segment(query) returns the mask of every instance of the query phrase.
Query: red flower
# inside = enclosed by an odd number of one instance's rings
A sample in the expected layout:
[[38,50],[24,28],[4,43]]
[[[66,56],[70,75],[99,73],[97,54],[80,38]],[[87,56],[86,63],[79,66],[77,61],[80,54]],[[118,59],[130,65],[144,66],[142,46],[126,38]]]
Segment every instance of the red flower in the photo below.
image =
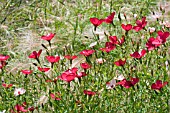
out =
[[118,66],[122,66],[126,63],[126,59],[123,61],[122,59],[118,59],[120,60],[114,62],[115,65]]
[[60,98],[54,95],[56,94],[52,93],[51,92],[50,97],[54,100],[61,100],[61,98]]
[[131,83],[133,86],[137,83],[139,82],[139,78],[135,78],[131,77]]
[[85,90],[84,89],[84,94],[87,95],[92,96],[96,94],[96,92]]
[[92,68],[90,67],[92,66],[87,63],[81,63],[80,65],[83,69],[87,69]]
[[148,40],[148,42],[146,44],[147,49],[150,51],[155,49],[156,48],[154,44],[151,43],[156,39],[154,37],[150,37]]
[[5,88],[9,88],[13,86],[13,84],[7,84],[3,83],[2,86]]
[[68,70],[67,70],[60,75],[59,77],[62,81],[63,80],[67,82],[70,82],[75,79],[76,76],[77,78],[77,74],[76,74],[78,70],[78,68],[73,68]]
[[31,107],[29,107],[28,110],[33,112],[35,109],[33,106]]
[[138,32],[139,31],[145,27],[147,23],[146,18],[147,17],[143,17],[142,20],[143,21],[137,20],[136,22],[137,26],[134,26],[133,29]]
[[27,112],[26,108],[25,110],[24,107],[21,105],[17,105],[19,104],[15,105],[14,109],[15,107],[15,109],[18,113],[23,112]]
[[92,55],[95,51],[96,50],[84,50],[79,53],[87,57],[88,56]]
[[155,90],[159,90],[164,87],[164,86],[168,84],[168,82],[163,82],[163,84],[161,80],[157,80],[155,84],[154,82],[151,86],[151,89]]
[[109,36],[109,39],[112,44],[118,44],[119,43],[117,37],[118,36]]
[[137,83],[139,82],[139,78],[131,78],[131,80],[129,81],[125,79],[124,79],[121,81],[116,84],[118,84],[126,88],[129,88],[133,86]]
[[140,59],[141,58],[146,54],[146,50],[144,48],[139,54],[137,51],[132,54],[130,54],[130,56],[136,58]]
[[106,42],[105,44],[105,48],[100,48],[100,50],[104,51],[102,52],[107,52],[107,53],[115,49],[116,47],[117,46],[113,46],[115,45],[110,42]]
[[167,38],[169,37],[170,33],[169,32],[165,32],[159,31],[157,33],[159,38],[161,39],[163,44],[165,43]]
[[113,23],[114,15],[115,17],[115,12],[113,12],[103,20],[106,20],[104,22],[112,24]]
[[29,56],[29,58],[38,59],[39,58],[42,51],[42,49],[40,49],[37,54],[36,50],[35,52],[34,50]]
[[58,56],[54,57],[56,56],[46,56],[46,58],[48,61],[49,62],[54,63],[59,61],[60,59],[60,57]]
[[32,74],[33,71],[31,70],[21,70],[22,73],[26,75],[31,74]]
[[66,55],[63,57],[69,60],[72,60],[77,58],[77,56],[76,55],[72,56],[70,55]]
[[50,68],[44,68],[38,67],[38,70],[42,72],[46,72],[49,71]]
[[126,25],[123,24],[121,25],[124,30],[128,31],[132,29],[132,25],[130,24],[128,24]]
[[104,20],[102,19],[94,18],[90,18],[90,22],[96,27],[100,25],[100,23],[101,25]]
[[55,36],[55,32],[54,34],[52,33],[49,34],[41,36],[41,39],[49,41]]
[[11,57],[8,55],[4,56],[6,55],[1,55],[0,53],[0,61],[5,61]]
[[66,81],[66,82],[70,82],[74,80],[76,76],[76,74],[74,73],[62,73],[61,76],[59,76],[60,79]]

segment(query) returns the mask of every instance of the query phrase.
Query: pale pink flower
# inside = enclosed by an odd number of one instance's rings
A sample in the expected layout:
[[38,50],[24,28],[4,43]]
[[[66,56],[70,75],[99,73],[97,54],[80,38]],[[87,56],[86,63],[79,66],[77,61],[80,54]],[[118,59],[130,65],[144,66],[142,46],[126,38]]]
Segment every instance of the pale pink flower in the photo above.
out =
[[106,63],[106,60],[102,58],[98,58],[100,59],[96,59],[96,62],[100,64],[104,63],[105,61]]
[[23,88],[15,88],[14,93],[15,96],[21,95],[25,93],[27,91]]

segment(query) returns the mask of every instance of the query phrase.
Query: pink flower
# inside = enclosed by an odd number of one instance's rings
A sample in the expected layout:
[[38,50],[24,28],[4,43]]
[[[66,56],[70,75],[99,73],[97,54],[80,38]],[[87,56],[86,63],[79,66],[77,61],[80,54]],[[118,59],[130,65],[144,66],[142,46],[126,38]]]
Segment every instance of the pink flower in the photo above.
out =
[[21,70],[22,73],[26,75],[32,74],[33,71],[31,70]]
[[42,51],[42,49],[38,51],[38,53],[35,51],[32,52],[29,56],[29,58],[38,59],[39,58]]
[[140,53],[138,52],[137,51],[132,54],[130,54],[131,57],[139,59],[143,57],[146,53],[146,50],[144,48]]
[[105,21],[103,22],[111,24],[113,23],[114,15],[115,17],[115,12],[113,12],[103,20]]
[[87,69],[92,68],[90,67],[92,66],[87,63],[81,63],[80,65],[83,69]]
[[1,55],[0,53],[0,61],[5,61],[11,57],[8,55]]
[[168,82],[163,82],[163,84],[161,80],[157,80],[155,84],[154,82],[151,86],[151,89],[155,90],[159,90],[163,88],[164,86],[168,84]]
[[41,39],[49,41],[55,36],[55,32],[54,34],[52,33],[49,34],[41,36]]
[[50,68],[44,68],[38,67],[38,70],[42,72],[46,72],[50,70]]
[[92,55],[95,51],[96,50],[84,50],[79,53],[87,57],[88,56]]
[[46,56],[46,60],[47,58],[48,62],[53,63],[55,63],[59,61],[60,59],[60,57],[58,56],[54,57],[56,56]]
[[115,88],[116,84],[116,80],[114,79],[112,79],[112,80],[106,83],[106,87],[107,89],[111,89]]
[[126,59],[123,61],[122,59],[118,59],[120,60],[114,62],[115,65],[118,66],[122,66],[126,63]]
[[128,31],[132,29],[132,25],[131,24],[127,24],[127,25],[122,24],[121,27],[126,31]]
[[86,90],[84,90],[84,94],[87,95],[92,96],[96,94],[97,93],[92,91]]
[[25,93],[27,91],[23,88],[15,88],[14,93],[15,96],[21,95]]
[[85,72],[80,72],[77,74],[77,78],[79,78],[83,77],[87,75]]

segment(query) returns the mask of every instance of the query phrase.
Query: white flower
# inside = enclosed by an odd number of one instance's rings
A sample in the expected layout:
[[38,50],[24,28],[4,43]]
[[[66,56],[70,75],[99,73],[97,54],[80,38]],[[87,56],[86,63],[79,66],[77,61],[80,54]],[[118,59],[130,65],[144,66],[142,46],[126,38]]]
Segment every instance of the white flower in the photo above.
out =
[[116,81],[117,80],[113,79],[111,81],[106,83],[106,88],[109,89],[113,89],[116,85]]
[[27,91],[23,88],[15,88],[14,93],[15,96],[21,95],[25,93]]
[[94,43],[91,43],[89,47],[93,47],[98,44],[96,43],[98,42],[92,42]]
[[42,95],[38,101],[38,104],[42,105],[43,103],[43,106],[46,102],[47,104],[48,98],[46,95]]
[[125,79],[126,78],[122,75],[117,76],[119,77],[114,77],[114,79],[122,81],[121,80]]
[[151,33],[155,32],[155,28],[153,27],[149,27],[149,32]]
[[96,62],[100,64],[104,63],[105,61],[106,63],[106,60],[101,58],[97,59],[96,58]]
[[1,111],[0,112],[1,113],[5,113],[7,111],[5,110]]

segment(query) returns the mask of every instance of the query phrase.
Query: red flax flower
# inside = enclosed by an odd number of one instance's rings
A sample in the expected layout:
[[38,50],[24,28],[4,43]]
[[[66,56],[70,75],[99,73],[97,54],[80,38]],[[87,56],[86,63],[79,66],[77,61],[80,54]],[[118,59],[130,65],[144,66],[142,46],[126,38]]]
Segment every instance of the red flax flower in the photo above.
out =
[[146,17],[144,17],[143,16],[142,21],[138,20],[136,22],[137,26],[134,26],[133,29],[137,32],[144,28],[146,25],[147,24]]
[[130,54],[131,57],[139,59],[143,57],[146,53],[146,50],[144,48],[140,53],[138,52],[137,51],[132,54]]
[[70,82],[74,80],[75,78],[76,76],[77,78],[77,74],[78,68],[74,68],[67,70],[60,75],[59,78],[59,79],[63,80],[67,82]]
[[55,36],[55,32],[54,34],[52,33],[49,34],[41,36],[41,39],[49,41]]
[[100,48],[101,51],[109,53],[107,52],[109,52],[115,49],[117,47],[115,45],[110,42],[106,42],[105,44],[105,48]]
[[83,69],[87,69],[92,68],[90,67],[92,66],[87,63],[81,63],[80,65]]
[[87,57],[88,56],[92,55],[95,51],[96,50],[84,50],[79,53]]
[[84,90],[84,94],[87,95],[92,96],[96,94],[97,93],[92,91],[86,90]]
[[38,70],[42,72],[46,72],[50,70],[50,68],[44,68],[38,67]]
[[126,31],[128,31],[132,29],[132,25],[130,24],[124,25],[126,24],[122,24],[121,27]]
[[57,62],[61,59],[60,58],[59,56],[54,57],[56,56],[46,56],[46,60],[47,58],[48,62],[53,63]]
[[151,86],[151,89],[155,90],[159,90],[164,87],[164,86],[168,84],[168,82],[163,82],[163,84],[161,80],[157,80],[155,84],[154,82]]
[[32,74],[33,71],[31,70],[21,70],[22,73],[26,75]]
[[123,35],[121,39],[118,39],[117,36],[109,36],[109,39],[112,44],[117,45],[115,44],[122,45],[125,41],[125,37]]
[[11,57],[8,55],[1,55],[0,53],[0,61],[5,61]]
[[42,51],[42,50],[41,48],[38,52],[34,51],[29,55],[29,58],[38,59],[39,58]]
[[9,88],[13,86],[13,84],[7,84],[3,83],[2,86],[5,88]]
[[14,109],[15,107],[15,109],[18,113],[22,112],[26,112],[29,111],[25,109],[24,106],[18,104],[16,105],[15,105]]
[[70,56],[72,55],[66,55],[63,57],[69,60],[72,60],[77,58],[77,56],[76,55]]
[[115,12],[113,12],[103,20],[106,20],[104,22],[106,23],[113,24],[113,20],[115,15]]
[[94,25],[95,28],[94,29],[96,32],[96,28],[101,24],[103,24],[101,23],[105,20],[104,19],[92,18],[90,18],[90,22]]
[[120,60],[114,62],[115,65],[118,66],[122,66],[126,63],[126,59],[123,61],[122,59],[118,59]]
[[159,38],[162,40],[162,44],[164,44],[165,43],[167,38],[169,37],[170,33],[169,32],[165,32],[159,31],[157,33]]
[[121,81],[116,84],[118,84],[126,88],[129,88],[133,86],[137,83],[139,82],[139,78],[132,78],[132,76],[130,81],[129,81],[125,79],[124,79]]
[[109,36],[109,39],[111,43],[116,45],[117,44],[119,43],[117,37],[118,36]]
[[148,43],[147,41],[146,46],[148,50],[149,51],[153,50],[158,47],[162,44],[162,39],[161,41],[160,37],[154,38],[155,37],[151,37],[148,39]]

